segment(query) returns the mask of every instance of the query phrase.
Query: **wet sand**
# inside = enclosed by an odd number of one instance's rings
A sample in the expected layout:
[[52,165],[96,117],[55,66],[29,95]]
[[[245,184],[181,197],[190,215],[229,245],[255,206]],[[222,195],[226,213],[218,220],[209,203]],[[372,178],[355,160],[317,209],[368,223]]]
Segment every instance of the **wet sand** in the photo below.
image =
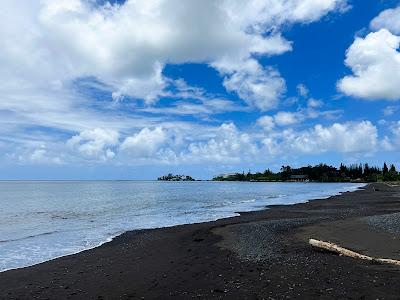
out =
[[373,184],[361,190],[322,200],[314,200],[307,203],[288,206],[274,206],[262,211],[245,213],[238,217],[200,224],[185,225],[168,228],[128,232],[97,248],[57,259],[31,267],[0,273],[0,299],[228,299],[400,299],[400,267],[381,265],[314,250],[308,244],[308,239],[313,238],[334,242],[363,254],[388,258],[400,259],[400,188],[379,184]]

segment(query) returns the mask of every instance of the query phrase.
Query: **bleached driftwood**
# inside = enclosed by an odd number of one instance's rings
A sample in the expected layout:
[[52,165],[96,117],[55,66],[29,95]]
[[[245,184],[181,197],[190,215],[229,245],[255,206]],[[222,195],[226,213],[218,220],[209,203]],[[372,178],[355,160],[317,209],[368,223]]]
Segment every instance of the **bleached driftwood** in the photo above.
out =
[[391,259],[377,258],[373,259],[373,260],[380,263],[390,264],[400,266],[400,261]]
[[390,264],[400,266],[400,261],[391,259],[379,258],[370,257],[339,246],[335,244],[318,240],[313,239],[309,239],[309,244],[314,247],[322,249],[345,256],[359,259],[371,261],[379,263],[388,264]]

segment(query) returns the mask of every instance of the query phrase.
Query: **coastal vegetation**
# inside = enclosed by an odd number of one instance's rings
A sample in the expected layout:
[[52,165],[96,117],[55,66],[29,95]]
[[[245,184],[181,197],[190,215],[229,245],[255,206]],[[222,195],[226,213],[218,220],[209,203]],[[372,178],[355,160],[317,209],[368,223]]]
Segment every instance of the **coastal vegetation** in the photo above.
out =
[[367,163],[363,164],[355,164],[348,166],[341,164],[339,168],[334,167],[326,164],[321,164],[314,166],[309,165],[304,167],[296,168],[289,166],[282,166],[279,172],[274,172],[268,169],[263,172],[257,172],[255,173],[247,172],[227,174],[222,174],[213,178],[214,181],[303,181],[326,182],[367,182],[390,181],[395,181],[400,180],[400,175],[393,164],[389,167],[385,162],[382,168],[371,166]]
[[195,181],[191,176],[183,175],[173,175],[172,173],[168,173],[170,174],[164,176],[158,177],[157,181]]

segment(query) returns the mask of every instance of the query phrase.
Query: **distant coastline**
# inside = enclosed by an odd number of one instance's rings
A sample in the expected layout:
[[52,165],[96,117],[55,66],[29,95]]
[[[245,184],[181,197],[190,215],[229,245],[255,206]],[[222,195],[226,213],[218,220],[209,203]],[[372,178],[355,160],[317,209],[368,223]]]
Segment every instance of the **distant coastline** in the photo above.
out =
[[223,174],[214,177],[212,181],[238,181],[261,182],[350,182],[359,183],[382,182],[391,182],[400,180],[400,174],[392,163],[389,168],[385,162],[382,168],[374,166],[372,168],[368,163],[362,164],[355,164],[348,166],[341,164],[339,168],[320,163],[321,164],[313,166],[309,165],[304,167],[297,168],[293,168],[289,166],[282,166],[279,172],[274,172],[269,169],[265,170],[263,173],[259,172],[255,173],[248,172]]
[[[310,165],[297,168],[289,166],[282,166],[279,172],[274,172],[267,168],[264,172],[251,173],[250,169],[247,173],[241,172],[221,174],[213,177],[211,181],[233,181],[256,182],[318,182],[322,183],[337,182],[362,183],[385,182],[393,182],[400,181],[400,175],[393,163],[389,166],[385,162],[382,168],[375,166],[371,166],[367,163],[363,164],[358,164],[346,165],[342,163],[339,168],[334,167],[323,163],[313,166]],[[157,178],[158,181],[208,181],[210,180],[197,180],[188,175],[175,175],[171,173]]]

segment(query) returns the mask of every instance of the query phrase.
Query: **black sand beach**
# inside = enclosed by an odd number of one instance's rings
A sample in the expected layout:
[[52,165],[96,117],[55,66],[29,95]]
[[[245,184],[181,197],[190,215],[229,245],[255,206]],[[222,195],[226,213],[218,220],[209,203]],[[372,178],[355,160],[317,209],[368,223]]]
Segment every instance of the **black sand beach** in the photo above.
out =
[[77,254],[61,258],[31,267],[0,273],[0,299],[211,299],[287,299],[291,298],[312,299],[400,299],[400,267],[377,264],[314,250],[308,244],[308,238],[330,241],[364,254],[386,258],[400,259],[400,188],[379,184],[373,184],[362,190],[308,203],[289,206],[275,206],[263,211],[246,213],[241,216],[212,222],[161,229],[128,232],[100,247]]

